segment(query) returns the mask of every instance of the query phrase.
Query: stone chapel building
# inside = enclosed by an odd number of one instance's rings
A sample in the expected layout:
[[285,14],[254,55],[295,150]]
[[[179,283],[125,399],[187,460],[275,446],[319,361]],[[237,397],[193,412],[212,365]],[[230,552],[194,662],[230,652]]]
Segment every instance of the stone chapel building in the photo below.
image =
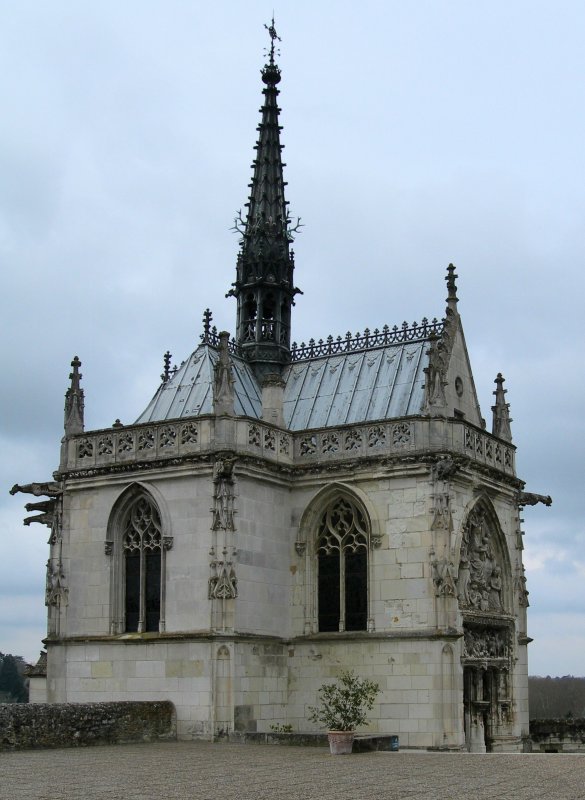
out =
[[291,345],[291,312],[296,294],[292,242],[294,230],[285,202],[277,97],[281,73],[276,63],[272,25],[270,53],[262,72],[264,98],[247,212],[237,223],[242,239],[231,291],[237,306],[235,336],[216,331],[206,311],[200,345],[174,370],[167,352],[161,385],[135,423],[86,432],[79,358],[74,358],[65,403],[65,433],[55,480],[12,488],[48,499],[26,505],[38,515],[26,519],[50,526],[50,555],[47,566],[47,694],[49,702],[170,699],[176,706],[180,738],[210,738],[235,732],[269,731],[271,725],[290,725],[295,732],[316,730],[306,717],[320,685],[348,667],[379,682],[381,688],[368,731],[400,735],[400,746],[514,751],[528,735],[527,594],[522,555],[521,506],[551,499],[526,493],[517,474],[504,379],[497,375],[491,430],[487,430],[479,405],[459,313],[455,268],[448,266],[445,318]]

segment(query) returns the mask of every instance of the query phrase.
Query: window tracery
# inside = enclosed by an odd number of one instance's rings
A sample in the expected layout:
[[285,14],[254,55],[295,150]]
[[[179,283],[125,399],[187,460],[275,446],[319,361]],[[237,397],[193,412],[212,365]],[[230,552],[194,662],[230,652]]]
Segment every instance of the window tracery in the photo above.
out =
[[318,579],[318,628],[320,632],[367,630],[368,608],[368,553],[369,531],[368,524],[362,511],[349,498],[339,497],[329,504],[322,516],[318,528],[316,548]]
[[110,559],[110,575],[111,633],[116,634],[127,632],[157,632],[165,630],[165,581],[167,552],[172,549],[173,539],[168,528],[168,519],[163,529],[159,507],[150,493],[138,484],[133,484],[120,497],[111,514],[104,544],[105,555]]
[[124,555],[125,579],[125,631],[158,631],[161,615],[161,568],[162,538],[160,517],[156,508],[146,496],[142,495],[137,498],[128,510],[123,530],[122,546]]

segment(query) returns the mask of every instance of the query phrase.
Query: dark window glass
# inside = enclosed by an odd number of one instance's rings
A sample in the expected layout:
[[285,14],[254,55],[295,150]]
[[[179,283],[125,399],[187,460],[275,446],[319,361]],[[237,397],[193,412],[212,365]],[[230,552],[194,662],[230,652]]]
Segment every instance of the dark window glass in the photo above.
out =
[[145,554],[146,570],[145,607],[145,631],[158,631],[159,627],[160,613],[161,585],[161,558],[160,551],[156,553],[149,553]]
[[125,615],[126,621],[126,630],[130,632],[138,631],[140,600],[140,553],[136,551],[126,554],[126,562],[125,566],[126,572]]
[[356,552],[345,551],[345,626],[347,631],[367,630],[367,554],[363,549]]
[[340,555],[337,550],[329,554],[319,553],[318,560],[319,579],[318,584],[318,617],[319,631],[338,631],[340,616]]

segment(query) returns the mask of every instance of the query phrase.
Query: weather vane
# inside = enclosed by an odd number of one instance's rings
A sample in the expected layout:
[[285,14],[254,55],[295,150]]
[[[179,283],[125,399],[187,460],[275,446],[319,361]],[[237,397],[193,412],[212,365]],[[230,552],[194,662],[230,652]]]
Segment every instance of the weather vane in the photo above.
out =
[[271,40],[270,53],[270,64],[274,63],[275,47],[275,40],[282,41],[281,38],[277,34],[275,27],[274,14],[270,25],[263,25],[268,31]]

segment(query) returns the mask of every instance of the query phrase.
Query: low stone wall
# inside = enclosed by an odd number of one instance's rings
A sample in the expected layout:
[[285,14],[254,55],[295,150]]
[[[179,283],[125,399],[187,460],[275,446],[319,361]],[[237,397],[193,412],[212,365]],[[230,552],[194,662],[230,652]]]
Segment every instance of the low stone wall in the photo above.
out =
[[[268,733],[250,732],[232,732],[225,739],[226,741],[245,744],[250,742],[264,744],[298,746],[329,746],[327,733],[286,733],[272,732]],[[375,735],[359,734],[354,738],[353,752],[384,751],[397,750],[399,746],[398,737],[393,735],[373,734]],[[215,741],[224,741],[221,737]]]
[[0,704],[0,751],[41,748],[74,747],[148,741],[176,740],[176,716],[173,704],[168,701],[148,702],[112,702],[77,704]]
[[530,734],[533,752],[560,752],[564,753],[575,752],[585,752],[585,718],[575,719],[569,718],[567,719],[536,719],[530,720]]

